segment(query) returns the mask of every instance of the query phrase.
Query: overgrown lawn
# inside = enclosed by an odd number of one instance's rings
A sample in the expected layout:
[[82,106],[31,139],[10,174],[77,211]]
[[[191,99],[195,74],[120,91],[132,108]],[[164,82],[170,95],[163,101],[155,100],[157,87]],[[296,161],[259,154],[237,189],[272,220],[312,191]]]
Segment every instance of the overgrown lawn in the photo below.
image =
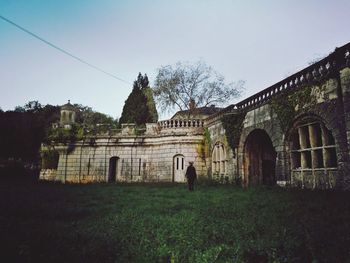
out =
[[157,184],[110,185],[106,184],[80,185],[67,185],[44,183],[12,183],[0,184],[0,257],[2,262],[246,262],[350,262],[350,194],[345,192],[308,191],[261,187],[245,189],[232,186],[198,186],[195,192],[188,192],[185,185]]

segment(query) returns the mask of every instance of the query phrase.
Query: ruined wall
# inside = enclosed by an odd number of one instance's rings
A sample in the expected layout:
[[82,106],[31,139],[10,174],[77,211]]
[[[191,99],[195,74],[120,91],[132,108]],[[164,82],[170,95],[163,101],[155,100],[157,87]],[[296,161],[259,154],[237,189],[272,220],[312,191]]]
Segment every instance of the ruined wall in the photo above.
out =
[[[70,150],[66,147],[61,148],[58,168],[54,179],[51,175],[49,180],[58,180],[64,182],[105,182],[109,181],[110,157],[117,157],[116,177],[116,181],[138,182],[143,181],[149,182],[156,181],[163,181],[170,182],[174,180],[173,176],[174,172],[174,156],[179,155],[183,155],[184,159],[184,172],[188,164],[188,161],[193,161],[197,170],[198,176],[205,176],[207,170],[205,162],[198,153],[198,146],[202,141],[202,135],[186,135],[142,136],[98,137],[92,142],[88,140],[75,143],[74,148]],[[46,179],[49,171],[42,171],[41,179]]]

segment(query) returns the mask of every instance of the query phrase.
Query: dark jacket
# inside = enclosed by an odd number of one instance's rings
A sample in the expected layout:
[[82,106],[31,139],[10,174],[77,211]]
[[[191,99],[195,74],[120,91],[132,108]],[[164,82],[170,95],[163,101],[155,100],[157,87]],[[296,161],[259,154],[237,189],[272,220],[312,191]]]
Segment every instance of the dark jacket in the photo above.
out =
[[188,166],[186,173],[186,175],[184,176],[186,176],[188,180],[195,180],[197,177],[196,171],[194,167],[195,166]]

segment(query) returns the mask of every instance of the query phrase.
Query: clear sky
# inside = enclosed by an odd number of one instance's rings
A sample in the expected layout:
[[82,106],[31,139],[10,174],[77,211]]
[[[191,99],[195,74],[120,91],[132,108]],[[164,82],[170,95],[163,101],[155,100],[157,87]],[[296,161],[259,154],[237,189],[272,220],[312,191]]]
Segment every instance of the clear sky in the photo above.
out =
[[[179,61],[195,61],[202,59],[226,77],[226,81],[246,80],[245,92],[241,100],[273,84],[306,66],[312,60],[332,52],[334,48],[350,42],[350,0],[185,0],[73,0],[0,0],[0,14],[62,48],[107,71],[131,83],[136,79],[138,72],[147,73],[152,85],[158,68],[163,65],[173,64]],[[133,84],[126,84],[93,69],[65,55],[0,19],[0,107],[4,110],[13,110],[15,106],[22,105],[31,100],[38,100],[43,104],[63,105],[70,98],[71,102],[91,106],[95,110],[108,114],[114,117],[120,116],[124,102],[131,91]],[[161,114],[162,119],[170,115]]]

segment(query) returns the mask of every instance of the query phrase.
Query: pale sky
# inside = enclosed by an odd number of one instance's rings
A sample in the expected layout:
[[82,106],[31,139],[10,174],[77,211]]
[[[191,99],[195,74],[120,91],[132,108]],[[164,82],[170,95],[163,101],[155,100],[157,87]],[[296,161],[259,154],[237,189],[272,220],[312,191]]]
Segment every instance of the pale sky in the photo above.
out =
[[[201,59],[212,66],[226,78],[227,82],[242,80],[246,81],[244,94],[239,100],[243,99],[281,80],[291,74],[307,66],[308,62],[331,52],[337,47],[350,42],[350,0],[175,0],[118,0],[0,0],[0,14],[45,39],[83,59],[131,83],[135,80],[139,72],[147,73],[152,85],[158,68],[163,65],[173,64],[179,61],[196,61]],[[79,103],[114,117],[120,116],[124,103],[132,88],[132,84],[126,84],[91,68],[56,50],[0,19],[0,107],[4,110],[13,110],[15,106],[22,105],[31,100],[38,100],[41,104],[63,105],[70,99],[72,103]],[[162,119],[167,118],[172,114],[161,114]]]

